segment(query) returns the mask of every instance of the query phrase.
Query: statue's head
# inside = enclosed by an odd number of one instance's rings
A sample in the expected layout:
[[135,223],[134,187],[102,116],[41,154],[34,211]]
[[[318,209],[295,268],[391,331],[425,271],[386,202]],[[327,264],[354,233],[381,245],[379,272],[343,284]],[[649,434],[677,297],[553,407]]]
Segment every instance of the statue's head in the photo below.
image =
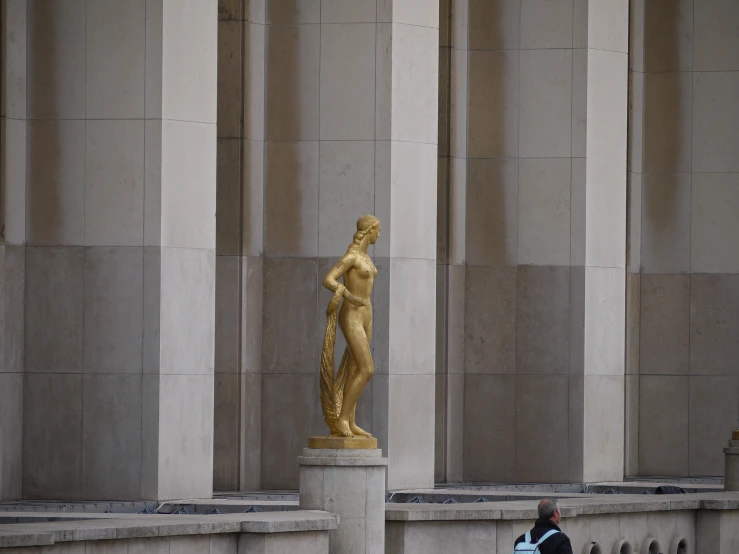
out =
[[379,239],[381,225],[379,219],[372,215],[367,214],[360,217],[357,221],[357,229],[354,234],[353,241],[349,248],[351,250],[355,250],[361,245],[363,240],[367,240],[369,244],[373,244]]
[[368,236],[370,244],[374,244],[380,236],[380,231],[381,225],[379,219],[372,215],[367,214],[360,217],[357,221],[357,232],[363,232]]

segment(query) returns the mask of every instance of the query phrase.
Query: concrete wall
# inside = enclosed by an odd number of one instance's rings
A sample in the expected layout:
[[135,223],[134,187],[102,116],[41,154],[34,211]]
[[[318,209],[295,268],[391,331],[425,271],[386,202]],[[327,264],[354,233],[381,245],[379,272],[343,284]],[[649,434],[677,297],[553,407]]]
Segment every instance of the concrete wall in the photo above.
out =
[[739,253],[736,244],[739,233],[739,141],[736,130],[739,120],[739,107],[736,102],[739,85],[739,36],[736,31],[739,18],[739,5],[729,0],[682,0],[678,2],[638,1],[631,3],[632,40],[630,62],[630,94],[629,229],[627,410],[627,475],[723,475],[723,447],[739,418],[739,375],[737,338],[739,330]]
[[[737,534],[723,518],[736,518],[732,512],[715,512],[678,511],[674,512],[651,512],[581,516],[563,519],[560,526],[570,539],[574,552],[587,554],[654,553],[675,554],[713,552],[721,554],[734,552]],[[386,554],[438,554],[452,552],[505,554],[512,551],[515,539],[531,529],[533,522],[526,520],[498,521],[436,521],[410,522],[388,521],[386,533]],[[688,550],[679,550],[681,543]],[[709,519],[703,524],[702,517]]]

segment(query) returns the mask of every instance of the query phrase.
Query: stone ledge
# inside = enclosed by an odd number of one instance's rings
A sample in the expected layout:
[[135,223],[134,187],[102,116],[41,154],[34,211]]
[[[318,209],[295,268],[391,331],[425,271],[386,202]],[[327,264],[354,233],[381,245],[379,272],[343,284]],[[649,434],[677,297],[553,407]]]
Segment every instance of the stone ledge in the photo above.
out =
[[469,506],[462,504],[445,505],[423,504],[388,504],[385,509],[386,521],[448,521],[481,520],[496,520],[501,519],[501,509],[492,507],[487,503],[469,504]]
[[[325,512],[306,510],[302,511],[215,515],[179,515],[175,516],[112,514],[81,520],[78,515],[68,519],[59,514],[59,521],[50,522],[9,524],[0,526],[0,548],[51,545],[58,542],[125,539],[232,533],[258,533],[262,534],[332,530],[338,528],[339,516]],[[16,514],[25,521],[34,516],[48,519],[50,514]]]
[[[664,496],[658,499],[653,497],[645,498],[640,495],[621,495],[610,499],[596,498],[568,498],[559,500],[563,518],[570,517],[624,513],[699,510],[739,510],[739,493],[710,493],[708,494],[691,494],[679,495],[679,498]],[[454,521],[487,520],[532,520],[537,518],[537,501],[507,501],[500,502],[449,504],[386,504],[386,521],[437,521],[441,520]]]

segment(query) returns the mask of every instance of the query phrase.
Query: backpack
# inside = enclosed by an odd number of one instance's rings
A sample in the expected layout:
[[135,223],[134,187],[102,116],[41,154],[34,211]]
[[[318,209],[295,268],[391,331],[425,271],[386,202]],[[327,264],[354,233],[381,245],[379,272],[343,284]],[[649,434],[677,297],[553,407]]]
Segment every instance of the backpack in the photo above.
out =
[[524,537],[524,540],[514,547],[514,554],[521,553],[540,554],[539,546],[546,540],[555,534],[560,532],[554,529],[544,534],[539,540],[538,542],[532,542],[531,533],[527,532]]

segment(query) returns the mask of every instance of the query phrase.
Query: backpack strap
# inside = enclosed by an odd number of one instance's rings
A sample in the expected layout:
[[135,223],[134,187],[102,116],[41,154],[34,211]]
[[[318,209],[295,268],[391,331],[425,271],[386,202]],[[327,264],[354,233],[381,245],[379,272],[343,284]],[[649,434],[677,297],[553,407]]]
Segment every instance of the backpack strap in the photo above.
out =
[[561,531],[555,530],[557,529],[552,529],[546,533],[539,539],[538,543],[540,544],[552,536],[560,532]]
[[524,541],[528,544],[531,544],[531,535],[530,531],[526,533],[524,537]]

